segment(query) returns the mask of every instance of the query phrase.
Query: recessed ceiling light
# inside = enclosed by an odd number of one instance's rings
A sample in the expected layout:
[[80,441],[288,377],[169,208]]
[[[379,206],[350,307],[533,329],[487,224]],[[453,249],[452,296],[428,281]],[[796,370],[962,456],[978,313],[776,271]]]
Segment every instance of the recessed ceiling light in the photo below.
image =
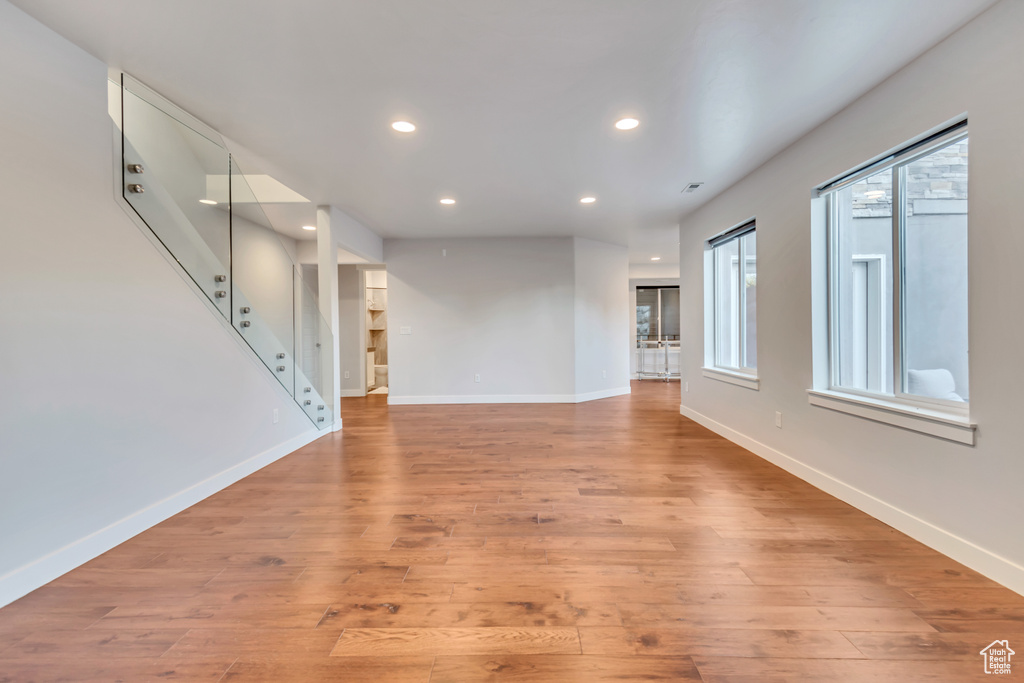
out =
[[399,132],[407,133],[415,131],[416,127],[413,123],[405,121],[396,121],[391,124],[391,127],[395,130]]
[[655,256],[657,257],[651,257],[650,261],[657,261],[661,260],[661,257]]
[[615,127],[620,130],[630,130],[635,128],[639,125],[639,121],[634,118],[624,118],[619,120],[615,123]]
[[306,225],[301,227],[303,228],[301,229],[308,231],[314,231],[317,229],[316,226],[312,226]]
[[453,205],[457,202],[452,198],[442,198],[441,200],[440,198],[440,203],[446,205]]
[[200,199],[199,202],[206,205],[217,205],[218,203],[217,201],[209,199]]
[[591,204],[595,202],[596,202],[596,198],[591,196],[587,196],[589,197],[584,197],[579,200],[581,204]]

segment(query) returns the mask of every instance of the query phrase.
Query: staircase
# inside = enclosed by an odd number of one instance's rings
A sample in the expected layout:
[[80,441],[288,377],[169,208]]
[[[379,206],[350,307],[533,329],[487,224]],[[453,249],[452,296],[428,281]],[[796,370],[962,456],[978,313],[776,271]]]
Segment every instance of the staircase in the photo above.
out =
[[122,196],[213,305],[319,429],[329,429],[333,423],[329,372],[333,341],[330,328],[319,312],[315,280],[305,283],[294,253],[295,241],[278,234],[251,185],[260,178],[243,174],[219,134],[128,75],[120,75],[121,128]]

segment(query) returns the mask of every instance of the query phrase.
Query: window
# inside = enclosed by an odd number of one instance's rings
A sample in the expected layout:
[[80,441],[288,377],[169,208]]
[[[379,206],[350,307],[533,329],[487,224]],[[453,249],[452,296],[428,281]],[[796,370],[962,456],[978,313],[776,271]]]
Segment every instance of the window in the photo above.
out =
[[637,287],[637,329],[636,340],[641,341],[678,341],[680,337],[680,303],[678,286],[670,287]]
[[827,199],[829,390],[883,399],[965,415],[969,393],[968,360],[968,292],[967,267],[968,137],[965,121],[925,139],[818,190]]
[[756,327],[757,284],[756,265],[756,231],[754,221],[749,221],[708,241],[709,260],[708,264],[710,317],[706,319],[712,333],[706,336],[709,347],[706,351],[706,366],[744,375],[756,376],[757,360]]

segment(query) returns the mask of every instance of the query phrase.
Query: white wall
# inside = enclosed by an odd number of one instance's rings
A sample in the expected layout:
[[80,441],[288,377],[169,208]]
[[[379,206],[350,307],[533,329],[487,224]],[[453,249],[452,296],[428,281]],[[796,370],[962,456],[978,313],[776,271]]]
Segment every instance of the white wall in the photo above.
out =
[[[232,277],[235,284],[242,292],[255,313],[259,315],[284,350],[294,356],[294,310],[295,306],[294,285],[294,265],[291,254],[297,248],[297,241],[239,216],[235,216],[232,223]],[[314,278],[310,278],[307,284],[315,293],[318,288]]]
[[[571,238],[472,238],[468,239],[384,240],[384,254],[388,272],[389,402],[412,401],[566,400],[575,395],[573,339],[574,304],[573,243]],[[401,335],[401,327],[410,327],[412,335]],[[476,373],[482,377],[479,383],[473,382]]]
[[[681,222],[682,313],[694,326],[684,325],[683,372],[691,390],[682,394],[683,411],[802,476],[1020,592],[1024,592],[1024,536],[1018,528],[1024,516],[1021,402],[1024,366],[1014,361],[1024,327],[1020,297],[1024,282],[1019,262],[1024,249],[1024,231],[1019,230],[1020,202],[1016,188],[1024,187],[1024,166],[1019,162],[1024,140],[1020,112],[1024,110],[1024,43],[1019,40],[1024,22],[1024,3],[1003,1]],[[970,447],[810,405],[806,391],[812,386],[811,191],[815,186],[967,111],[970,116],[970,346],[971,416],[979,424],[976,446]],[[758,221],[758,347],[760,388],[759,392],[701,377],[703,333],[697,323],[703,318],[703,240],[754,214]],[[776,410],[784,412],[783,429],[773,426]]]
[[296,262],[305,265],[318,265],[318,244],[317,240],[295,240],[295,246]]
[[[385,240],[388,287],[389,403],[574,402],[629,392],[629,321],[628,266],[625,248],[577,238],[475,238],[467,239]],[[411,334],[402,335],[402,327],[410,328]]]
[[[355,265],[339,265],[338,270],[339,314],[339,338],[341,381],[341,396],[365,396],[365,381],[366,345],[364,337],[365,299],[360,269]],[[345,379],[344,372],[349,372],[349,377]]]
[[[575,392],[578,397],[599,397],[629,392],[631,331],[628,280],[628,248],[580,238],[573,238],[574,260]],[[632,312],[635,317],[635,303]]]
[[[0,0],[0,129],[5,131],[0,167],[0,353],[5,358],[0,373],[0,606],[311,439],[317,430],[253,356],[114,202],[111,121],[107,115],[107,67]],[[280,423],[272,424],[272,409],[280,409]]]

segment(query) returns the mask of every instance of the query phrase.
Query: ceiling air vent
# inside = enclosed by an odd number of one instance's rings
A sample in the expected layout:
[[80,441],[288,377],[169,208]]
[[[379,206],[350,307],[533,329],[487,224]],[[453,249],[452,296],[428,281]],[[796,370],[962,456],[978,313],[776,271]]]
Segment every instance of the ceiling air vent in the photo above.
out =
[[685,188],[681,191],[684,193],[691,193],[701,187],[705,183],[701,182],[691,182],[685,186]]

